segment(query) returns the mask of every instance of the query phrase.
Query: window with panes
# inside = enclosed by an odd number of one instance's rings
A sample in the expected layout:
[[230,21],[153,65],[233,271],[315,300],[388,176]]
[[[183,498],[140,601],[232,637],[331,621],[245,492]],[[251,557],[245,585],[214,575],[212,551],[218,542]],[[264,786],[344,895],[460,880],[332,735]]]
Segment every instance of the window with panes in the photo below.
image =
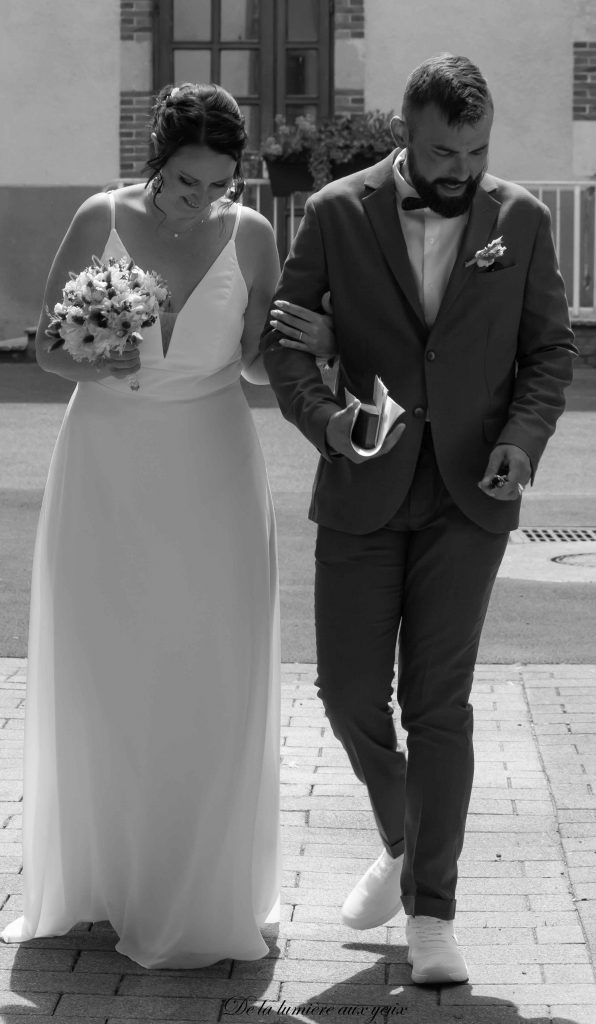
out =
[[275,115],[281,112],[290,122],[299,114],[310,114],[319,119],[330,113],[332,101],[332,27],[333,5],[331,0],[158,0],[156,7],[155,90],[169,82],[196,81],[220,83],[235,96],[246,118],[250,152],[257,152],[262,139],[272,131]]

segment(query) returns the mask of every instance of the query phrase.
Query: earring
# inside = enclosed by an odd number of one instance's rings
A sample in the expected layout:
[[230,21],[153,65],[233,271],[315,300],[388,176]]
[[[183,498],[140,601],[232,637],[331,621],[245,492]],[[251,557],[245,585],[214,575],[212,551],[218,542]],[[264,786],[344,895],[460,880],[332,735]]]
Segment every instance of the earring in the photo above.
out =
[[237,201],[243,192],[245,185],[244,178],[240,175],[235,175],[232,183],[229,187],[226,193],[226,197],[232,202]]
[[163,177],[160,170],[156,175],[152,178],[151,183],[151,188],[154,195],[155,196],[161,193],[164,186]]

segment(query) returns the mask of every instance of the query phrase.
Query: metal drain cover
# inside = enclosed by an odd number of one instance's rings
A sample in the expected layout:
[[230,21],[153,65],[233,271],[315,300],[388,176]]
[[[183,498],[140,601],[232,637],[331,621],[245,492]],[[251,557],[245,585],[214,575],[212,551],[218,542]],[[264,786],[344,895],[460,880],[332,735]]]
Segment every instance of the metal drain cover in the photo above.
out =
[[566,565],[570,565],[588,568],[596,567],[596,552],[583,552],[581,553],[560,555],[552,558],[552,562],[562,563]]
[[515,543],[537,542],[564,543],[587,541],[596,541],[596,527],[546,526],[542,527],[521,527],[511,535],[511,541]]

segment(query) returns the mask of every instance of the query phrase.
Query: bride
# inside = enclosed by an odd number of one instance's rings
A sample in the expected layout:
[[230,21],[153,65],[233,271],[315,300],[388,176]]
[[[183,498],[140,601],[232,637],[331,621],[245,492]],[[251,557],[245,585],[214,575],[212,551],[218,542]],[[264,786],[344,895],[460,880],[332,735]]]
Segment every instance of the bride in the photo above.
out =
[[[260,214],[237,203],[242,191],[241,156],[247,138],[237,102],[220,86],[187,84],[162,90],[155,103],[149,181],[90,197],[77,212],[51,267],[43,308],[54,308],[69,273],[89,265],[94,255],[132,258],[138,266],[161,273],[171,292],[171,313],[143,331],[143,342],[95,362],[75,362],[64,348],[51,349],[44,312],[37,335],[38,360],[44,369],[77,382],[52,457],[36,541],[32,586],[25,752],[24,827],[24,915],[3,932],[5,942],[62,934],[81,921],[109,920],[119,937],[117,950],[146,967],[194,968],[226,958],[257,959],[268,953],[260,928],[274,916],[278,897],[279,632],[275,524],[263,457],[240,382],[241,373],[256,383],[267,381],[257,346],[280,270],[272,228]],[[326,318],[297,307],[286,312],[287,338],[321,357],[332,349],[333,339]]]

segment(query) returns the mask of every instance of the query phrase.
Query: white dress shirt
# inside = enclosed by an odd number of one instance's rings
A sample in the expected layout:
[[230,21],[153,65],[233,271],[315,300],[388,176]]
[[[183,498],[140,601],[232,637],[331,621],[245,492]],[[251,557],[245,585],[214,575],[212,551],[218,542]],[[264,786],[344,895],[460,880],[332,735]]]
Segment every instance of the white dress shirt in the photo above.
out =
[[426,208],[412,211],[402,210],[401,202],[407,196],[418,197],[418,192],[403,178],[402,169],[408,150],[402,150],[396,158],[393,167],[397,198],[397,208],[422,308],[429,328],[434,324],[457,254],[461,240],[468,218],[468,212],[454,218],[446,218]]

